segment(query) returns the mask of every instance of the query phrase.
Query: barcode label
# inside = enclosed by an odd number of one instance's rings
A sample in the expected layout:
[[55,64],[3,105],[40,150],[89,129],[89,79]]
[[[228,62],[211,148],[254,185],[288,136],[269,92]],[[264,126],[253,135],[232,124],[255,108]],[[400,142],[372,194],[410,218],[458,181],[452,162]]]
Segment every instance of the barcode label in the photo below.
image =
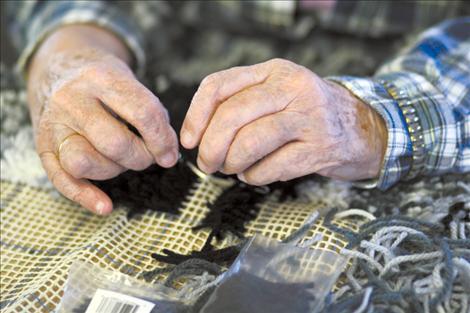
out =
[[94,296],[87,309],[86,313],[150,313],[153,308],[154,308],[155,304],[151,302],[143,300],[138,298],[115,292],[107,290],[101,289],[97,289]]

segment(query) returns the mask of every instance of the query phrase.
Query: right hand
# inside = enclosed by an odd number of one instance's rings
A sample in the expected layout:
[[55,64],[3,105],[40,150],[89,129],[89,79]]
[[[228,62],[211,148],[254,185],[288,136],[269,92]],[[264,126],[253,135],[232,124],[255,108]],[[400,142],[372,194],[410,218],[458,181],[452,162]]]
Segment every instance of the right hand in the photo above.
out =
[[[169,124],[168,113],[157,98],[136,79],[125,60],[124,46],[109,50],[101,45],[119,40],[106,31],[90,26],[71,26],[64,29],[65,34],[59,31],[50,36],[42,45],[36,54],[29,68],[28,97],[35,136],[36,148],[49,178],[55,187],[66,197],[99,214],[109,214],[112,210],[112,200],[102,191],[88,181],[88,179],[99,180],[109,179],[129,169],[136,170],[143,170],[155,162],[164,167],[171,167],[177,162],[178,146],[176,134]],[[122,122],[124,120],[137,129],[142,138],[136,135]],[[77,27],[79,32],[75,42],[67,43],[77,32]],[[94,41],[90,43],[90,36],[102,36]]]

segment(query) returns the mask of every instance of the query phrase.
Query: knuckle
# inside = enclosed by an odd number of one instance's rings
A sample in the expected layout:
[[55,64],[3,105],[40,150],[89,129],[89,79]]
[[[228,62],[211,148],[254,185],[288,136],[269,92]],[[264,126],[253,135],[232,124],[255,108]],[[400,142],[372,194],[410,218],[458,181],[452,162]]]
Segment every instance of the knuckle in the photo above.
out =
[[197,158],[197,164],[200,169],[204,171],[208,171],[210,167],[210,166],[206,160],[205,160],[204,156],[200,151]]
[[129,148],[131,143],[130,140],[123,135],[114,135],[116,136],[111,136],[107,138],[103,147],[105,153],[109,155],[114,156],[114,158],[120,159],[124,157],[124,156],[127,152]]
[[143,170],[152,164],[153,160],[153,158],[140,149],[139,148],[139,144],[140,139],[138,137],[134,136],[131,140],[129,148],[131,156],[130,155],[130,160],[134,161],[128,166],[132,169],[138,171]]
[[56,170],[51,172],[48,171],[50,182],[51,180],[51,183],[59,189],[60,189],[61,185],[60,187],[61,172],[60,170]]
[[86,79],[94,78],[98,78],[106,76],[110,75],[109,74],[109,69],[104,65],[93,62],[89,64],[85,66],[84,66],[81,72],[82,76],[82,78],[88,78]]
[[239,116],[238,112],[239,110],[237,107],[236,103],[238,103],[238,101],[234,99],[224,105],[220,106],[218,110],[217,111],[217,117],[214,118],[214,120],[218,126],[219,127],[224,129],[228,127],[232,127],[237,126],[238,116]]
[[250,159],[256,154],[256,150],[260,144],[258,139],[256,136],[250,135],[245,135],[238,145],[239,145],[239,154],[244,156],[245,158]]
[[201,83],[201,87],[207,88],[210,87],[215,87],[220,79],[220,74],[218,73],[214,73],[207,76],[203,79]]
[[256,161],[257,159],[257,154],[255,149],[257,149],[259,144],[257,138],[250,136],[243,135],[243,139],[238,140],[233,143],[233,148],[229,152],[224,163],[224,170],[228,173],[238,173],[244,170],[246,166]]
[[[165,119],[158,117],[156,120],[152,119],[147,124],[143,123],[140,126],[144,133],[146,133],[144,137],[146,141],[150,146],[154,146],[160,151],[166,152],[167,149],[177,146],[177,138],[176,134],[169,124]],[[134,143],[137,144],[137,142]]]
[[271,135],[278,141],[284,142],[284,141],[294,137],[296,125],[292,126],[289,122],[282,122],[278,120],[272,119],[274,120],[271,120],[268,126],[268,130]]
[[203,147],[201,147],[199,151],[198,158],[206,167],[211,169],[218,161],[217,157],[219,157],[214,153],[210,153],[207,148]]
[[214,95],[216,99],[217,98],[218,92],[220,86],[223,82],[223,75],[220,73],[213,73],[203,79],[200,86],[198,90],[198,94],[206,96],[207,95]]
[[226,159],[224,163],[224,172],[227,174],[231,174],[238,173],[242,170],[240,164],[241,166],[240,158],[237,157],[232,154],[229,154]]
[[67,183],[66,176],[65,178],[66,174],[62,169],[58,169],[50,173],[49,179],[50,177],[51,182],[64,196],[69,197],[73,190],[73,186],[71,184]]
[[82,204],[84,196],[86,192],[86,189],[81,189],[74,186],[67,186],[67,192],[69,196],[70,199],[75,202]]
[[127,88],[127,81],[121,78],[127,76],[117,66],[111,65],[107,62],[92,62],[84,67],[81,72],[80,78],[83,80],[90,81],[97,85],[123,89]]
[[296,66],[296,67],[294,70],[294,74],[296,77],[297,81],[304,85],[307,83],[312,81],[312,72],[308,69],[302,66]]
[[163,114],[160,114],[155,106],[147,104],[136,109],[133,116],[133,121],[138,128],[145,131],[153,127],[159,128],[159,125],[161,125],[161,122],[165,120]]
[[172,148],[177,146],[177,138],[176,134],[173,129],[172,129],[168,127],[167,130],[160,135],[160,141],[163,146],[167,148]]
[[280,58],[275,58],[270,60],[269,59],[268,63],[271,67],[275,68],[284,69],[288,69],[294,67],[292,66],[296,66],[296,64],[288,60]]
[[268,61],[268,62],[272,64],[273,65],[280,65],[285,64],[289,62],[290,62],[290,61],[280,58],[274,58]]
[[70,174],[76,178],[81,178],[85,176],[89,171],[91,167],[91,163],[88,157],[84,154],[80,153],[81,154],[74,154],[65,160],[65,164]]

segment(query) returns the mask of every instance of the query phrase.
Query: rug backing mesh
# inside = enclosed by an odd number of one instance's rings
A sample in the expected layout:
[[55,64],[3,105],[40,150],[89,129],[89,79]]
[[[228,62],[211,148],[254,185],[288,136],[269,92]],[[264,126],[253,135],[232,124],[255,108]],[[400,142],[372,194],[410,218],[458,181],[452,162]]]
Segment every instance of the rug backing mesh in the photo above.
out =
[[[128,222],[125,209],[116,209],[109,217],[99,217],[88,212],[84,209],[51,191],[1,180],[1,250],[0,301],[2,312],[53,312],[60,301],[70,266],[74,260],[81,260],[137,277],[144,271],[167,266],[152,259],[151,254],[167,249],[183,254],[188,254],[192,251],[202,249],[210,230],[193,231],[191,228],[198,224],[208,212],[206,202],[215,199],[224,188],[209,180],[197,182],[189,197],[182,205],[181,214],[177,216],[161,213],[149,212]],[[271,198],[262,204],[260,212],[256,219],[248,224],[245,236],[251,236],[256,233],[280,240],[299,228],[310,214],[325,207],[321,199],[315,202],[305,203],[298,201],[280,203]],[[347,244],[345,240],[323,227],[320,218],[305,238],[308,238],[320,232],[324,238],[312,247],[336,252]],[[337,225],[355,230],[357,225],[351,220],[343,219],[334,221]],[[233,244],[235,240],[228,238],[216,243],[216,247],[225,247]],[[162,275],[155,280],[160,281],[166,277]]]

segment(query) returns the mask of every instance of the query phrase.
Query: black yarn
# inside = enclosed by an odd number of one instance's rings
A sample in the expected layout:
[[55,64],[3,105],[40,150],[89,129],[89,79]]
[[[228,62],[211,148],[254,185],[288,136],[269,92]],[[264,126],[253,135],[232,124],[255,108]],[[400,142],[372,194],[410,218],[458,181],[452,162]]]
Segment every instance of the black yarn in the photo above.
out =
[[278,201],[282,203],[288,200],[294,200],[298,198],[299,194],[297,188],[300,184],[306,181],[317,180],[321,179],[319,175],[309,175],[288,181],[281,181],[272,183],[266,186],[269,188],[270,193],[279,192]]
[[246,230],[245,225],[248,222],[256,218],[259,212],[259,208],[258,204],[266,197],[267,192],[264,188],[250,186],[240,182],[237,183],[223,191],[221,195],[213,202],[207,204],[209,212],[199,225],[193,228],[195,230],[206,228],[212,229],[214,235],[218,240],[222,239],[225,233],[229,232],[242,239]]
[[456,215],[462,214],[463,216],[464,217],[460,220],[463,222],[470,222],[470,215],[468,214],[464,214],[469,211],[465,209],[465,203],[461,201],[453,203],[448,209],[448,213],[443,219],[442,217],[441,223],[445,226],[446,230],[450,230],[450,223],[458,216]]
[[[209,212],[201,222],[193,230],[207,228],[211,230],[210,235],[201,251],[194,251],[187,255],[183,255],[167,250],[163,250],[164,255],[153,253],[152,257],[158,261],[173,264],[177,264],[195,258],[217,263],[232,263],[240,250],[239,245],[219,250],[215,250],[211,243],[213,238],[221,240],[228,232],[243,239],[246,231],[245,225],[256,218],[260,209],[258,205],[271,192],[279,192],[279,201],[297,198],[296,186],[308,178],[304,177],[293,181],[273,183],[266,187],[251,186],[238,181],[232,186],[225,190],[212,202],[207,204]],[[113,179],[102,181],[91,181],[98,187],[108,194],[115,205],[122,205],[128,208],[128,218],[144,213],[148,210],[177,214],[182,202],[187,198],[193,184],[197,181],[197,177],[187,165],[180,161],[174,168],[166,169],[153,165],[142,171],[128,171]],[[144,273],[146,279],[153,277],[161,270],[158,269]]]
[[236,245],[216,250],[210,249],[198,251],[194,251],[187,255],[179,254],[166,249],[162,250],[165,255],[155,253],[151,255],[156,261],[172,264],[179,264],[183,262],[194,258],[206,260],[206,261],[218,264],[224,264],[231,265],[238,255],[241,249],[240,245]]
[[98,187],[110,196],[114,204],[119,205],[123,205],[129,209],[128,218],[131,218],[137,214],[141,214],[149,210],[163,212],[173,214],[177,214],[181,204],[188,195],[192,186],[196,182],[197,177],[187,165],[180,161],[176,166],[166,169],[153,165],[142,171],[134,171],[130,170],[112,179],[103,181],[91,181]]
[[201,222],[201,223],[192,229],[197,230],[209,228],[211,232],[204,245],[201,251],[194,251],[187,255],[182,255],[166,249],[162,252],[166,255],[152,254],[152,256],[155,260],[172,264],[178,264],[190,259],[196,258],[219,264],[233,263],[241,248],[240,245],[229,247],[223,249],[215,250],[212,244],[213,237],[220,241],[228,232],[240,238],[244,238],[245,228],[246,223],[256,218],[259,212],[259,203],[264,200],[268,193],[265,188],[250,186],[240,182],[236,183],[222,192],[214,201],[207,204],[209,212]]

